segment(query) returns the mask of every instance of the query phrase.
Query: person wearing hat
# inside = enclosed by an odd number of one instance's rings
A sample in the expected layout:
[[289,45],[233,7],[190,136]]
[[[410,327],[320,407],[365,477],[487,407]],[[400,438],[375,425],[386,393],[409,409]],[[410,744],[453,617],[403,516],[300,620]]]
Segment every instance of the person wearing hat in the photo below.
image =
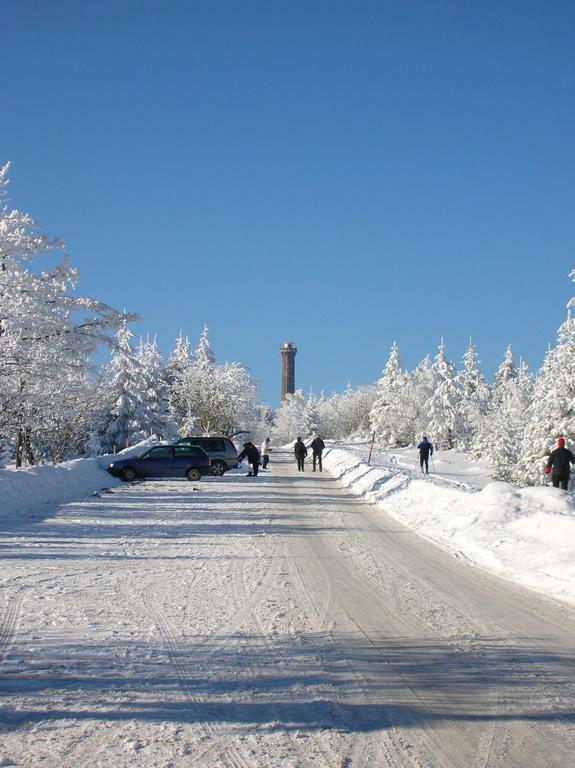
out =
[[567,490],[570,476],[570,464],[575,462],[575,457],[571,451],[565,447],[565,441],[562,437],[557,440],[557,448],[549,454],[547,465],[545,470],[547,474],[551,472],[553,487],[560,487],[564,490]]

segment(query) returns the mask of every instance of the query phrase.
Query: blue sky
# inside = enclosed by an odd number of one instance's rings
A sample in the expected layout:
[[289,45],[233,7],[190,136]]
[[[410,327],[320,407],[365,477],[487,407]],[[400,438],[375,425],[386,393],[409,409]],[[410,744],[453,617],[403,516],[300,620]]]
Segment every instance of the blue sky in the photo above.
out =
[[181,328],[195,342],[206,324],[217,358],[246,364],[260,383],[262,398],[276,406],[280,395],[280,344],[288,339],[297,344],[296,385],[318,393],[376,380],[386,361],[391,343],[397,339],[406,366],[413,367],[445,337],[449,357],[458,364],[471,335],[488,375],[493,373],[508,343],[536,369],[565,314],[565,304],[575,291],[567,276],[575,261],[575,5],[571,2],[410,2],[138,1],[85,3],[2,2],[2,119],[0,123],[0,162],[11,161],[11,204],[32,214],[49,235],[62,237],[81,276],[80,292],[144,316],[135,334],[157,334],[161,350],[169,353]]

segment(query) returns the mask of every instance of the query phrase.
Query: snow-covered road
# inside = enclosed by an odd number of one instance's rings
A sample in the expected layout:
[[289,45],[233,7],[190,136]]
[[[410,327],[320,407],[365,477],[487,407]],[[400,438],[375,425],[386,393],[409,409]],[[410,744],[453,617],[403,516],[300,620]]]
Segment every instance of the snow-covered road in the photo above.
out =
[[4,523],[0,536],[2,563],[0,606],[0,766],[74,768],[137,766],[251,768],[303,766],[429,768],[568,768],[575,753],[575,612],[570,606],[556,604],[459,562],[342,488],[327,474],[297,473],[290,456],[274,453],[271,471],[256,479],[231,475],[194,484],[183,481],[141,482],[68,503],[18,527]]

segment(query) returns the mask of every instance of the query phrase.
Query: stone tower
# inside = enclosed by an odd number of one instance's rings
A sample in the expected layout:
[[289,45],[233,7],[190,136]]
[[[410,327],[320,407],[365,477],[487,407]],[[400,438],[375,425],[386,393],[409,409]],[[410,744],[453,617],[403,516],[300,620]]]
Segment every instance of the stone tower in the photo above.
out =
[[295,391],[295,357],[297,353],[297,348],[290,342],[284,342],[280,349],[282,361],[281,401],[283,401],[288,393],[293,394]]

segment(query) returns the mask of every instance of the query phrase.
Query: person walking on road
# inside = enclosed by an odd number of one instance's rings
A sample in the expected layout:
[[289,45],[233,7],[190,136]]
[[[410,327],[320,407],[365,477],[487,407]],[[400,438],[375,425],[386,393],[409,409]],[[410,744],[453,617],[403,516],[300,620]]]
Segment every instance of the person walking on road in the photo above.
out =
[[250,476],[257,477],[260,463],[260,453],[254,444],[250,441],[244,443],[244,449],[238,456],[238,463],[247,457],[248,461],[252,467],[252,471],[250,472]]
[[426,436],[424,436],[421,442],[417,446],[419,453],[421,473],[425,471],[426,474],[429,474],[428,466],[429,462],[429,456],[433,454],[433,446]]
[[266,470],[269,462],[270,444],[270,438],[266,437],[262,442],[260,449],[261,458],[262,460],[262,470]]
[[575,462],[575,457],[571,451],[565,447],[565,439],[559,438],[557,442],[557,448],[550,454],[545,471],[551,474],[553,487],[557,488],[560,486],[563,490],[567,490],[570,476],[570,464]]
[[298,471],[304,471],[304,462],[307,455],[307,450],[303,442],[301,437],[298,436],[294,444],[294,453],[297,461],[298,467]]
[[316,461],[319,466],[319,471],[322,472],[322,453],[325,447],[325,443],[318,434],[314,439],[311,444],[313,463],[313,471],[316,472]]

